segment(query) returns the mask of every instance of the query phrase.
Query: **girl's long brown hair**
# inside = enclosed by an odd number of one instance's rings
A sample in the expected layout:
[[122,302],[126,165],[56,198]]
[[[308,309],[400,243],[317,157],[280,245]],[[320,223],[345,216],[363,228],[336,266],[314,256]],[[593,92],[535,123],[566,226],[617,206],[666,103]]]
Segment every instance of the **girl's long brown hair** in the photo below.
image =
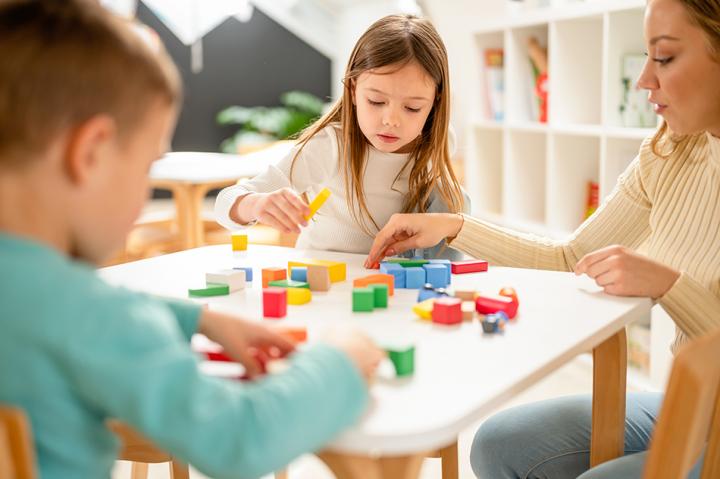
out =
[[349,60],[343,81],[344,87],[342,96],[327,113],[304,131],[299,139],[300,147],[296,153],[295,160],[311,138],[331,123],[339,121],[342,131],[342,140],[338,145],[344,176],[348,206],[353,218],[367,234],[372,235],[366,221],[370,221],[376,229],[380,229],[368,210],[363,189],[363,179],[367,160],[368,142],[363,134],[357,121],[353,96],[356,79],[363,73],[370,70],[393,65],[399,68],[412,61],[418,62],[433,80],[436,86],[436,98],[428,118],[403,170],[410,168],[408,191],[403,207],[402,212],[425,212],[432,192],[436,189],[451,212],[461,212],[463,207],[462,192],[450,161],[448,138],[450,99],[449,73],[446,49],[438,33],[429,21],[410,15],[389,15],[375,22],[361,37],[355,46]]
[[[708,41],[708,50],[713,58],[720,63],[720,0],[678,0],[684,7],[691,21],[701,28],[704,32]],[[697,135],[674,135],[669,129],[667,124],[664,120],[652,139],[651,144],[653,153],[664,158],[668,158],[675,153],[684,149],[689,141]],[[670,148],[669,152],[664,147],[664,137],[670,141]]]

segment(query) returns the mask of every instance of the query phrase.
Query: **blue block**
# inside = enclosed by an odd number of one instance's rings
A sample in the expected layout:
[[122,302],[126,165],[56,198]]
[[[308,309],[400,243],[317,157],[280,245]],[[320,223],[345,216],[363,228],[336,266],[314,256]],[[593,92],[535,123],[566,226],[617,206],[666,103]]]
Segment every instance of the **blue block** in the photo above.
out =
[[253,279],[253,272],[252,267],[235,267],[231,269],[237,270],[241,270],[245,271],[246,277],[246,281],[251,282]]
[[406,288],[406,273],[405,268],[398,264],[392,263],[382,262],[380,265],[380,272],[384,274],[389,274],[394,276],[394,288]]
[[447,271],[446,267],[442,264],[429,263],[423,266],[425,270],[426,274],[426,281],[431,284],[436,288],[443,288],[448,285],[447,280]]
[[417,302],[421,302],[425,300],[435,298],[439,298],[445,296],[450,296],[444,288],[434,288],[432,284],[427,283],[419,290]]
[[451,284],[451,277],[452,273],[451,266],[451,261],[447,259],[433,259],[429,260],[431,264],[441,264],[445,266],[447,270],[447,285]]
[[295,267],[295,266],[291,268],[291,280],[296,281],[303,282],[307,282],[307,267]]
[[421,289],[426,282],[426,274],[424,269],[420,267],[412,267],[408,268],[405,268],[406,278],[406,289]]

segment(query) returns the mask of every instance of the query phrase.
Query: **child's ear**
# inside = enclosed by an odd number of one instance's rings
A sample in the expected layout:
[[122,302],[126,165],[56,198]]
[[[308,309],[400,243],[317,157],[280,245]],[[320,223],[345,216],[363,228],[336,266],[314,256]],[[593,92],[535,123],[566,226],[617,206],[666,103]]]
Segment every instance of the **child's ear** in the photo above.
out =
[[64,167],[70,181],[77,185],[82,185],[88,182],[100,167],[104,165],[103,161],[111,152],[114,145],[117,131],[115,122],[109,115],[97,115],[67,131],[68,138],[65,150],[64,161]]

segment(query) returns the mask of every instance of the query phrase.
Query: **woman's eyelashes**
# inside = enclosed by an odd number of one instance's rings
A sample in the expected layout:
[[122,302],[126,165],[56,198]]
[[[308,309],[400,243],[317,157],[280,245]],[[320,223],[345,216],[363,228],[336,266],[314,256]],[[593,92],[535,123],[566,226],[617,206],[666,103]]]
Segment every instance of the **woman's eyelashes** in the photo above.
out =
[[[370,99],[368,99],[368,103],[373,106],[378,106],[378,107],[383,105],[386,103],[383,101],[377,101]],[[416,113],[420,112],[421,108],[413,108],[409,106],[406,106],[405,109],[410,112],[415,113]]]
[[664,66],[670,63],[674,58],[674,56],[668,56],[656,55],[651,57],[650,56],[646,51],[645,55],[646,57],[650,57],[652,61],[659,64],[659,65]]

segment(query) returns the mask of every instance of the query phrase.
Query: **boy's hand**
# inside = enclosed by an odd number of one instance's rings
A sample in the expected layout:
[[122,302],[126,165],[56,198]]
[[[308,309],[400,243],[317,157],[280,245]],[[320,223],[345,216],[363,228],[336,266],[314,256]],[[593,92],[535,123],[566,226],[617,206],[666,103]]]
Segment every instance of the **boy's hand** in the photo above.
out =
[[271,193],[254,193],[247,196],[242,202],[247,202],[247,206],[250,216],[260,222],[286,233],[300,233],[300,226],[307,226],[308,224],[305,218],[310,214],[310,210],[306,202],[290,188],[284,188]]
[[385,352],[377,347],[364,333],[354,330],[342,328],[334,328],[325,333],[322,338],[322,341],[342,351],[347,354],[368,383],[373,376],[381,360],[385,357]]
[[295,350],[293,343],[278,333],[263,325],[231,316],[209,311],[204,311],[201,317],[198,331],[223,347],[224,351],[230,358],[239,362],[245,367],[248,376],[253,377],[261,373],[263,367],[259,362],[256,354],[257,350],[270,352],[271,357],[283,357]]

